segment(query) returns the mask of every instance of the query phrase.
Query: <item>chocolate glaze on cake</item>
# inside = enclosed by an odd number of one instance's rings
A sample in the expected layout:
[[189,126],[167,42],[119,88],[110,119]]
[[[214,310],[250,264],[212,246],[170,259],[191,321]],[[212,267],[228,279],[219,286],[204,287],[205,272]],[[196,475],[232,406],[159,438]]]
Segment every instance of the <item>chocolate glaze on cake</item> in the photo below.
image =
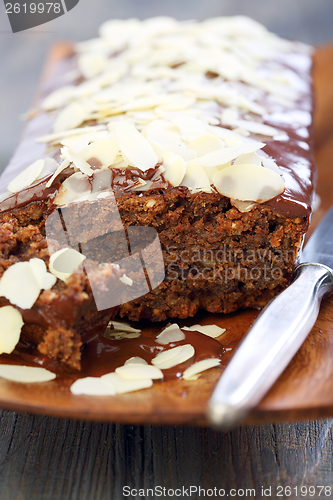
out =
[[[316,173],[313,157],[313,140],[312,127],[313,95],[311,88],[311,57],[302,53],[298,65],[297,54],[284,53],[279,60],[270,61],[267,67],[278,63],[286,69],[292,69],[307,86],[309,91],[301,93],[291,110],[282,104],[271,114],[264,115],[260,123],[279,128],[279,137],[252,136],[266,144],[263,148],[264,153],[275,160],[282,173],[285,188],[283,193],[263,203],[256,203],[249,212],[240,212],[229,198],[219,193],[214,185],[210,192],[194,191],[185,186],[172,186],[158,170],[161,163],[157,162],[155,167],[142,171],[137,167],[118,168],[110,165],[111,174],[110,187],[114,193],[123,226],[151,226],[158,232],[165,264],[166,278],[164,282],[145,295],[120,306],[120,315],[135,321],[145,318],[156,321],[172,318],[188,318],[201,309],[212,312],[227,313],[243,307],[262,307],[291,282],[298,251],[310,220]],[[80,277],[55,286],[57,298],[49,301],[45,291],[30,311],[22,311],[25,324],[21,337],[38,346],[39,351],[73,367],[80,368],[81,347],[94,331],[85,325],[87,318],[104,328],[108,320],[117,310],[97,312],[87,279]],[[0,274],[15,262],[37,256],[48,265],[49,258],[45,233],[45,221],[57,208],[55,198],[63,182],[72,172],[64,170],[50,187],[46,187],[51,175],[0,202],[0,219],[9,236],[0,261]],[[36,143],[37,138],[52,132],[53,119],[49,113],[40,112],[29,120],[18,149],[2,177],[4,186],[35,160],[48,156],[59,159],[59,150],[46,150],[44,144]],[[77,57],[72,55],[58,63],[42,86],[37,107],[49,93],[67,84],[64,75],[77,67]],[[81,211],[88,217],[92,201],[85,200],[75,209],[75,203],[70,203],[78,219]],[[88,182],[92,185],[95,173],[100,166],[99,159],[88,160],[94,171]],[[63,347],[56,343],[64,327],[67,332]],[[139,188],[139,178],[152,183],[146,190]],[[116,248],[110,257],[110,263],[117,262],[119,256]],[[207,79],[214,79],[217,73],[207,71]],[[106,197],[102,202],[106,214],[108,201]],[[183,62],[179,61],[170,68],[182,67]],[[95,125],[95,121],[89,120],[83,126]],[[260,103],[265,107],[268,101],[263,97]],[[233,82],[236,88],[245,82]],[[255,269],[260,273],[256,278],[252,273]],[[97,220],[97,224],[103,225],[106,220]],[[115,274],[115,283],[120,278]],[[75,288],[77,295],[71,293]]]

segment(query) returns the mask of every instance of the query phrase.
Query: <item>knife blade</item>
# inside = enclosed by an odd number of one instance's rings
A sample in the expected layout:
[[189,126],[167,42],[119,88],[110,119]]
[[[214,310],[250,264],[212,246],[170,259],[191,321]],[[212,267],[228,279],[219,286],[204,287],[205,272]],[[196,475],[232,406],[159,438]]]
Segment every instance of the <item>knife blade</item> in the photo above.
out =
[[297,266],[292,283],[264,308],[245,336],[239,347],[224,371],[213,392],[208,404],[207,416],[212,425],[221,429],[227,430],[239,423],[260,401],[287,366],[302,344],[315,323],[318,315],[322,298],[332,293],[333,289],[333,206],[314,232],[302,253],[301,259],[302,263]]

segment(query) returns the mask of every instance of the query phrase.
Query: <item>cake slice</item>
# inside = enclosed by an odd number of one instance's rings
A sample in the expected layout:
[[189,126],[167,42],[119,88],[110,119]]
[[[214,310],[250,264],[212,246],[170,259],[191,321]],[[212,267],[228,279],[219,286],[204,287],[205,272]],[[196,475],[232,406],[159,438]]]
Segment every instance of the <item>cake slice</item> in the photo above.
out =
[[[40,352],[75,368],[80,368],[80,347],[95,327],[102,331],[118,309],[121,316],[136,321],[145,318],[155,321],[192,316],[201,309],[216,313],[228,313],[244,307],[260,308],[290,283],[304,235],[309,225],[314,184],[312,129],[313,99],[311,73],[311,48],[301,43],[282,40],[248,17],[215,18],[201,23],[184,23],[168,18],[105,22],[98,38],[77,44],[74,53],[59,62],[42,89],[38,109],[30,119],[18,150],[2,179],[8,190],[0,204],[1,235],[0,294],[6,271],[16,264],[37,259],[45,263],[44,278],[48,273],[57,279],[48,290],[42,290],[30,308],[23,308],[13,302],[8,291],[3,292],[2,304],[19,310],[24,322],[21,337],[36,344]],[[53,260],[69,249],[77,253],[79,261],[75,273],[54,269]]]

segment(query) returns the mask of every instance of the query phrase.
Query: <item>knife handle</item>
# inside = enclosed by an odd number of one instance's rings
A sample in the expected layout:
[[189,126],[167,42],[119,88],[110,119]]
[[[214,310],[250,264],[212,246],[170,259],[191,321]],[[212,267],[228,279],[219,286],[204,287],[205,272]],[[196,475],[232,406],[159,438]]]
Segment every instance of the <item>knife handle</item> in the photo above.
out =
[[213,393],[208,405],[208,418],[213,425],[223,429],[227,429],[235,425],[252,409],[257,405],[289,363],[311,330],[317,318],[322,297],[333,291],[333,278],[332,271],[324,265],[306,263],[298,266],[295,272],[295,277],[291,285],[270,302],[262,311],[244,338],[221,377]]

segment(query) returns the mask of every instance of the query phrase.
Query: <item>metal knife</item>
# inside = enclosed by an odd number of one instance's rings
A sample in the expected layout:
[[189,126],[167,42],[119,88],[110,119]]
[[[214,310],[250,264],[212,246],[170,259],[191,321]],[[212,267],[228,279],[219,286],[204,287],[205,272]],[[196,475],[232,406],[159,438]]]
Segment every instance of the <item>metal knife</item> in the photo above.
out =
[[214,391],[208,404],[208,419],[216,427],[223,429],[228,429],[238,424],[251,409],[255,408],[263,397],[287,366],[304,341],[317,319],[322,298],[333,292],[333,206],[312,235],[301,256],[302,263],[296,268],[294,278],[290,286],[282,292],[265,307],[249,330],[221,377]]

